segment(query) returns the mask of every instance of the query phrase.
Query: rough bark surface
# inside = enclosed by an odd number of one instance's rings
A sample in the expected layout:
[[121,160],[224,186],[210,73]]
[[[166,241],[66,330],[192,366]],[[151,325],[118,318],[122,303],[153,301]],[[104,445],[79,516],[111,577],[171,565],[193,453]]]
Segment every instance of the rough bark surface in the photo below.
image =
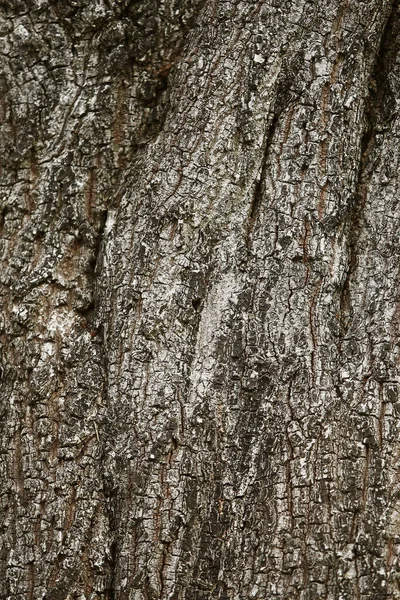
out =
[[115,0],[4,0],[0,2],[0,115],[1,394],[0,597],[9,600],[294,600],[348,600],[400,598],[400,302],[399,181],[400,93],[399,0],[226,0]]

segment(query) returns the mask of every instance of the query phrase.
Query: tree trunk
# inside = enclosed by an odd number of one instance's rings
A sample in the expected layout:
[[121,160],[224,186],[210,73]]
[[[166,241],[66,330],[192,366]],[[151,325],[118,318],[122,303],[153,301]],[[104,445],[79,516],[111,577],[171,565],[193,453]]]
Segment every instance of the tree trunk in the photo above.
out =
[[400,82],[399,0],[260,0],[162,0],[4,0],[0,3],[1,69],[1,352],[1,527],[0,598],[10,600],[293,600],[400,599],[400,398],[399,192]]

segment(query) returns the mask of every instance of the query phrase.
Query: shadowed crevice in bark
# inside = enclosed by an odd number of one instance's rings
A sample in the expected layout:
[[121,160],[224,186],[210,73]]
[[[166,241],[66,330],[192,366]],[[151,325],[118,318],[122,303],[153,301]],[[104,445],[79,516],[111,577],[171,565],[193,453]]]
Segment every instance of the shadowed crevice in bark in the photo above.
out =
[[274,115],[269,126],[265,141],[259,175],[256,181],[250,206],[249,214],[247,219],[246,228],[246,245],[249,250],[251,243],[251,236],[259,211],[263,198],[263,188],[268,167],[268,163],[270,147],[276,131],[279,120],[280,113]]

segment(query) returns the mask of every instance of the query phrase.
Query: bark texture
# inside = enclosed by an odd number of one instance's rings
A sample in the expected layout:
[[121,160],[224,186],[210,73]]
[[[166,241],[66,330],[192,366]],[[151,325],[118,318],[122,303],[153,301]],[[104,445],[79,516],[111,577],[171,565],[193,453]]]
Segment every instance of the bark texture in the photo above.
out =
[[5,600],[373,600],[400,598],[400,295],[399,187],[400,87],[400,0],[208,0],[1,0],[0,5],[0,113],[1,392],[0,597]]

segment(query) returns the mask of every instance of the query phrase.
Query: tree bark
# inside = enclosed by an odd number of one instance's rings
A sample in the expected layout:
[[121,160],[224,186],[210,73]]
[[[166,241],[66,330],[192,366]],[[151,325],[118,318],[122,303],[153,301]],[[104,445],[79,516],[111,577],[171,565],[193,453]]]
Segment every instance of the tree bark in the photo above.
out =
[[315,0],[184,0],[70,0],[4,0],[0,2],[1,72],[1,323],[1,524],[0,597],[9,600],[274,600],[348,600],[400,598],[400,420],[399,172],[400,102],[400,0]]

